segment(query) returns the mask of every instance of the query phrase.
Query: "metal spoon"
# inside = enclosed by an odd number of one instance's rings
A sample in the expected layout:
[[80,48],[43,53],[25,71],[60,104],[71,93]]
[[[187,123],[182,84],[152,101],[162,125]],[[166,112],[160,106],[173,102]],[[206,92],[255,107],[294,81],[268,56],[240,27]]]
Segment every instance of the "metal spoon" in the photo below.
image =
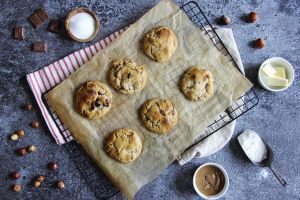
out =
[[274,158],[274,155],[272,150],[270,146],[261,138],[266,147],[267,151],[266,159],[260,162],[255,162],[250,159],[246,153],[245,153],[246,155],[252,163],[258,166],[263,167],[269,167],[270,169],[281,184],[285,187],[287,184],[287,183],[279,172],[277,171],[272,163]]

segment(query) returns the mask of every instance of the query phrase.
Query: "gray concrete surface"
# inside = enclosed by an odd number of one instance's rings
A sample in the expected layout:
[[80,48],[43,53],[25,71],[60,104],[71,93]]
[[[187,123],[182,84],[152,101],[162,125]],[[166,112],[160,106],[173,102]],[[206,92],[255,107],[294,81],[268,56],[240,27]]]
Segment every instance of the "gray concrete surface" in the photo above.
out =
[[[251,1],[225,0],[203,0],[198,2],[206,13],[210,21],[214,22],[216,18],[224,14],[230,16],[233,22],[230,26],[233,30],[246,70],[246,75],[255,85],[255,89],[260,99],[260,104],[239,119],[233,138],[221,151],[205,159],[196,159],[184,166],[179,166],[176,162],[172,164],[158,177],[152,182],[141,189],[136,195],[136,199],[199,199],[193,189],[191,180],[194,170],[201,164],[205,162],[215,162],[223,165],[228,172],[230,179],[230,185],[227,193],[223,199],[233,200],[238,199],[300,199],[300,113],[299,67],[300,41],[300,0],[281,0],[271,1],[255,0]],[[0,25],[0,138],[0,199],[95,199],[94,195],[68,155],[65,147],[56,145],[45,125],[25,79],[26,74],[34,71],[87,45],[71,41],[64,35],[57,35],[50,33],[45,30],[48,23],[35,31],[26,19],[38,7],[44,5],[51,18],[64,18],[68,11],[78,6],[85,6],[96,12],[100,19],[101,26],[100,33],[95,41],[133,22],[156,4],[156,0],[146,1],[112,0],[107,2],[92,0],[21,0],[15,1],[1,0]],[[275,165],[284,176],[288,183],[287,187],[283,188],[269,170],[256,167],[249,162],[239,150],[236,140],[236,135],[240,133],[246,128],[253,129],[259,133],[273,148],[275,155]],[[266,59],[274,56],[280,56],[289,60],[295,68],[295,80],[293,84],[288,90],[278,93],[271,93],[264,90],[258,85],[256,76],[259,65]],[[48,41],[49,51],[47,54],[30,52],[30,44],[38,39]],[[14,149],[34,143],[38,148],[37,153],[19,157],[14,153]],[[12,39],[11,34],[12,28],[17,25],[23,25],[26,29],[26,38],[23,42]],[[241,20],[241,16],[251,11],[259,12],[260,20],[255,24],[248,24]],[[251,49],[249,42],[259,37],[266,38],[266,48],[259,50]],[[26,130],[26,136],[18,142],[9,141],[8,135],[18,129]],[[47,180],[41,188],[36,189],[31,186],[31,182],[35,176],[43,173]],[[45,165],[54,160],[58,161],[61,169],[57,172],[50,172]],[[7,176],[13,170],[21,170],[22,178],[17,181],[10,180]],[[12,192],[8,187],[15,182],[22,184],[25,188],[17,194]],[[55,181],[62,179],[66,181],[66,189],[62,191],[57,189],[53,185]],[[20,106],[27,102],[33,102],[34,108],[32,112],[23,111]],[[37,129],[30,128],[29,123],[36,119],[41,120],[41,127]],[[110,199],[123,199],[122,195],[118,194]],[[179,6],[186,1],[178,1]]]

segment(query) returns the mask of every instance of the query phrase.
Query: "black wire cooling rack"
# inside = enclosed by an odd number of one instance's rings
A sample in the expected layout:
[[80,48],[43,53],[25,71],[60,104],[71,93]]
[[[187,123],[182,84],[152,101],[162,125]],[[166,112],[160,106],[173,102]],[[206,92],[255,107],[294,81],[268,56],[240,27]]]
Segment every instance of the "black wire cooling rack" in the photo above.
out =
[[[94,193],[97,199],[103,200],[111,197],[118,193],[118,191],[107,178],[99,169],[89,156],[85,152],[81,146],[74,140],[71,141],[70,135],[65,133],[69,130],[60,128],[60,130],[66,141],[70,141],[64,145],[68,151],[71,157],[79,170]],[[219,130],[251,109],[258,104],[259,100],[253,89],[250,89],[232,105],[228,108],[210,125],[206,129],[204,134],[196,140],[192,146]],[[240,70],[237,64],[220,38],[197,3],[192,1],[183,5],[181,8],[189,17],[197,25],[207,34],[217,49],[224,54],[228,61],[232,63],[236,68]],[[48,107],[48,109],[54,121],[58,127],[64,127],[64,125],[59,123],[60,121],[54,111]],[[43,97],[46,106],[47,104],[48,106],[46,93]]]
[[[242,96],[228,108],[219,116],[217,118],[213,123],[206,128],[205,133],[200,136],[189,148],[193,146],[202,140],[206,138],[228,124],[242,115],[247,112],[258,104],[259,100],[256,94],[252,88]],[[210,39],[214,45],[226,58],[235,67],[241,72],[241,71],[236,62],[231,55],[228,50],[203,12],[195,1],[190,1],[182,6],[181,9],[187,14],[191,21],[198,25],[205,33]]]

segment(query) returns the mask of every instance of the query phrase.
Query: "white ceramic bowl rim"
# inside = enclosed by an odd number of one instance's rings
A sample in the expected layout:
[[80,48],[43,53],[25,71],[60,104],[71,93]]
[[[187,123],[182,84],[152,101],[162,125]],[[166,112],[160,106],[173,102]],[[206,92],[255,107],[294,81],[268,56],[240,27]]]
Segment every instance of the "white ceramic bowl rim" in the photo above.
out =
[[[205,199],[212,200],[221,198],[226,192],[229,186],[229,178],[226,170],[220,165],[216,163],[214,163],[208,162],[210,163],[205,163],[198,167],[193,176],[193,184],[194,188],[198,195]],[[211,165],[216,167],[221,170],[224,175],[225,181],[225,183],[223,189],[217,194],[212,196],[208,196],[204,194],[200,191],[198,189],[196,185],[196,175],[199,170],[205,166],[209,166],[207,165]]]
[[[294,70],[291,64],[285,59],[281,57],[273,57],[264,61],[261,65],[258,72],[258,80],[261,85],[261,86],[267,90],[275,92],[286,90],[288,88],[289,88],[292,83],[294,79]],[[285,63],[285,69],[289,71],[291,75],[289,78],[289,82],[288,86],[281,88],[275,89],[271,88],[264,83],[261,78],[260,74],[261,72],[262,74],[261,69],[265,64],[272,62],[276,62],[276,60],[277,60],[281,61]]]

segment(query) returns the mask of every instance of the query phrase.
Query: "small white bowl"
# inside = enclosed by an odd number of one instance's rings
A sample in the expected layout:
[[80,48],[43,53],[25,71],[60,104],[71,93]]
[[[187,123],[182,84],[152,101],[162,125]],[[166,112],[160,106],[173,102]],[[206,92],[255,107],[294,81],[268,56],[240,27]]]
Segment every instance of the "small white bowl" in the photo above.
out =
[[[269,91],[276,92],[286,90],[292,83],[294,79],[294,70],[292,66],[288,61],[283,58],[279,57],[272,57],[274,58],[270,58],[263,62],[260,67],[258,73],[258,81],[263,88]],[[267,78],[265,74],[264,74],[261,69],[267,64],[269,64],[275,67],[278,66],[284,67],[288,81],[288,85],[284,87],[278,87],[270,86],[266,84]]]
[[[229,179],[228,175],[226,171],[223,167],[218,164],[214,163],[206,163],[198,167],[198,168],[195,172],[193,178],[193,186],[198,195],[205,199],[209,200],[213,200],[221,198],[226,192],[229,186]],[[204,194],[197,188],[196,181],[196,176],[197,172],[205,166],[209,166],[207,165],[211,165],[216,167],[221,170],[222,173],[224,174],[225,182],[223,189],[217,194],[212,196],[208,196]]]

